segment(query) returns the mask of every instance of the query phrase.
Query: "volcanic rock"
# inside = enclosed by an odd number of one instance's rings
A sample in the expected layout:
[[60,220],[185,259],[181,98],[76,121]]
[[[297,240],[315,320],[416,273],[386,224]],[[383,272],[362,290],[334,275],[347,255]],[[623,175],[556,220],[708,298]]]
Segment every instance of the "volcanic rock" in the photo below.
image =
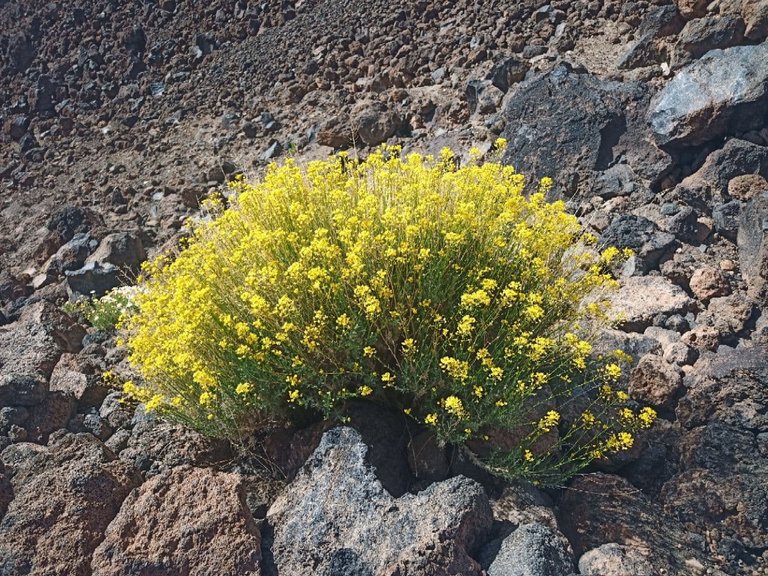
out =
[[0,522],[0,566],[5,574],[25,574],[86,576],[90,574],[90,556],[103,538],[104,531],[117,513],[123,500],[133,488],[139,485],[141,480],[135,469],[119,460],[96,439],[89,434],[75,435],[67,434],[47,447],[37,447],[24,453],[22,444],[9,447],[2,454],[2,460],[12,472],[11,482],[14,496]]
[[480,568],[468,553],[491,527],[491,509],[482,488],[473,481],[459,476],[437,483],[416,495],[407,494],[396,500],[384,490],[365,460],[367,449],[356,432],[349,428],[336,428],[326,433],[317,449],[298,476],[267,512],[267,521],[273,530],[272,554],[278,572],[296,575],[324,573],[365,574],[392,573],[480,575]]
[[75,352],[80,349],[80,344],[85,333],[82,327],[77,325],[56,307],[46,301],[40,301],[25,308],[18,321],[0,327],[0,403],[7,405],[18,405],[27,406],[36,404],[42,401],[48,388],[48,379],[60,357],[66,351]]
[[662,145],[698,145],[722,136],[761,127],[762,119],[768,110],[768,43],[755,46],[741,46],[712,51],[680,71],[652,100],[648,114],[648,120],[658,143]]
[[261,549],[261,535],[246,504],[242,479],[238,475],[185,466],[180,466],[150,479],[126,498],[116,516],[106,529],[104,539],[94,552],[91,566],[94,574],[105,576],[133,576],[137,574],[165,573],[172,574],[217,574],[260,575]]

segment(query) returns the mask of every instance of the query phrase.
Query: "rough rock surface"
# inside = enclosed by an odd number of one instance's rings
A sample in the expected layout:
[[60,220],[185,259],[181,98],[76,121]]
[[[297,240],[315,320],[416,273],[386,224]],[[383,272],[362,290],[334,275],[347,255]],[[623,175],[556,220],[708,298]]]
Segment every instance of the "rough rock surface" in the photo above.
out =
[[0,403],[6,405],[35,405],[43,400],[48,387],[47,381],[62,353],[66,351],[77,352],[85,331],[50,303],[43,301],[26,308],[17,322],[0,327]]
[[574,571],[573,558],[564,547],[562,542],[549,527],[537,523],[531,523],[520,526],[502,542],[497,556],[487,570],[488,576],[566,576]]
[[659,514],[658,508],[629,482],[618,476],[602,474],[591,474],[576,478],[565,492],[559,504],[559,520],[563,531],[569,539],[577,556],[605,544],[614,543],[653,550],[648,560],[656,573],[681,574],[697,574],[690,561],[701,563],[703,558],[683,526],[672,517]]
[[682,373],[676,368],[668,363],[660,356],[649,354],[641,359],[630,375],[629,390],[632,396],[642,402],[660,408],[670,409],[683,390],[683,382]]
[[1,457],[6,467],[6,472],[10,470],[14,497],[0,523],[0,571],[4,574],[23,575],[28,574],[90,576],[90,556],[103,538],[104,531],[115,516],[128,493],[142,482],[135,468],[120,461],[92,435],[64,435],[49,446],[26,450],[21,443],[3,450]]
[[[602,193],[608,196],[626,194],[640,188],[643,180],[656,181],[661,177],[669,165],[665,154],[656,149],[652,144],[637,137],[637,117],[641,116],[647,104],[646,94],[640,85],[604,81],[592,75],[574,72],[564,65],[521,86],[509,101],[504,113],[510,119],[507,130],[502,135],[509,140],[504,162],[538,179],[556,174],[560,192],[570,196],[580,191],[585,192],[592,187],[598,173],[606,170],[623,157],[638,161],[632,166],[643,167],[628,184],[620,188],[610,187]],[[538,111],[544,101],[553,111],[543,119]]]
[[273,531],[271,550],[277,572],[295,575],[324,573],[365,574],[396,573],[407,574],[480,575],[480,567],[468,554],[476,546],[491,527],[491,510],[486,496],[478,484],[463,477],[456,477],[434,484],[420,493],[395,499],[384,490],[365,460],[367,449],[356,432],[349,428],[336,428],[326,433],[317,449],[287,491],[282,494],[268,511],[267,520]]
[[647,558],[652,552],[635,546],[624,546],[617,544],[609,543],[601,546],[582,555],[578,562],[579,572],[585,576],[654,576],[656,572]]
[[165,473],[155,476],[129,495],[115,518],[106,529],[104,539],[93,554],[92,567],[93,573],[105,576],[124,576],[149,575],[158,573],[198,575],[211,574],[241,574],[245,576],[260,575],[261,547],[260,532],[245,503],[245,493],[240,476],[187,466],[179,466]]
[[615,295],[611,295],[612,306],[610,314],[625,331],[642,331],[651,324],[658,314],[672,315],[686,312],[693,302],[679,286],[674,285],[668,280],[659,276],[634,276],[624,280],[621,287]]
[[679,72],[652,101],[648,116],[649,122],[660,145],[676,144],[697,145],[737,130],[746,131],[760,126],[761,118],[768,109],[768,91],[765,86],[768,75],[768,43],[756,46],[744,46],[712,51]]

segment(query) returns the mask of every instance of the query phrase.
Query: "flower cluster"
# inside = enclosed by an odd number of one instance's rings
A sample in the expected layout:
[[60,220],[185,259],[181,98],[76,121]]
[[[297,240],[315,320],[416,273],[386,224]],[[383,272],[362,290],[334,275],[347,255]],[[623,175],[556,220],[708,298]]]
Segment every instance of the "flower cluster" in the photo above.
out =
[[[445,442],[484,441],[492,430],[505,430],[519,439],[514,450],[490,450],[487,463],[497,473],[555,482],[554,469],[568,476],[593,458],[632,446],[631,433],[653,422],[651,411],[635,412],[617,392],[605,392],[620,380],[622,357],[593,360],[590,340],[605,318],[603,292],[616,286],[608,269],[621,254],[612,248],[601,251],[585,242],[577,218],[566,213],[563,203],[544,201],[551,180],[542,181],[538,192],[524,196],[524,178],[510,167],[492,163],[457,168],[453,153],[445,149],[437,159],[413,153],[402,159],[397,148],[382,148],[361,162],[342,155],[301,167],[292,161],[271,167],[262,183],[235,182],[232,205],[213,220],[199,224],[179,256],[154,260],[147,268],[137,301],[140,311],[125,322],[131,359],[144,383],[127,391],[159,412],[211,434],[230,435],[270,421],[284,421],[308,410],[339,417],[347,400],[360,397],[394,406],[431,428]],[[580,405],[581,415],[567,418],[561,406]]]
[[133,301],[137,290],[135,286],[126,286],[113,289],[100,298],[92,297],[75,300],[64,305],[64,311],[69,314],[80,315],[90,324],[97,329],[103,331],[113,330],[119,323],[122,318],[137,311]]

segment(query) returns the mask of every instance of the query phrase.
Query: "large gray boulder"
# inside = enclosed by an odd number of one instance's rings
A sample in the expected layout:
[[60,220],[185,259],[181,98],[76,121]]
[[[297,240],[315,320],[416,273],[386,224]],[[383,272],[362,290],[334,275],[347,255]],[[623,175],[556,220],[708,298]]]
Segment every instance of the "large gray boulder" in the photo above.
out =
[[[640,84],[606,81],[588,73],[577,73],[564,63],[553,70],[520,84],[509,98],[506,110],[507,126],[502,135],[509,141],[503,161],[537,180],[546,176],[555,178],[555,192],[570,196],[577,193],[591,196],[598,185],[601,196],[608,197],[657,183],[671,167],[671,159],[652,143],[644,121],[649,99],[646,89]],[[621,190],[609,190],[599,176],[621,162],[627,165],[621,178],[607,178],[619,182]],[[627,180],[634,173],[633,181]]]
[[491,528],[492,516],[488,499],[480,485],[464,477],[456,477],[434,484],[416,495],[408,494],[396,499],[385,491],[372,469],[366,462],[367,448],[355,430],[343,427],[326,432],[320,444],[305,466],[267,512],[267,521],[273,531],[272,552],[276,573],[296,575],[376,575],[383,574],[480,576],[481,568],[468,554]]
[[762,127],[768,107],[768,42],[755,46],[743,46],[711,51],[679,72],[652,100],[648,114],[648,120],[657,142],[662,146],[671,145],[694,146],[723,136]]

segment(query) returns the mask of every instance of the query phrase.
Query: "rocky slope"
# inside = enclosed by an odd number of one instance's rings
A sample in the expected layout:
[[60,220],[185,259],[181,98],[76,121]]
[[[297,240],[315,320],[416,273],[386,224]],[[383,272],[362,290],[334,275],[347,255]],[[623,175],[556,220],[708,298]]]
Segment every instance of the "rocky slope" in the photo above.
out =
[[[768,1],[746,0],[411,2],[172,0],[131,3],[103,0],[70,4],[0,0],[0,177],[5,190],[0,199],[0,575],[183,574],[537,575],[768,574],[768,328],[765,313],[768,283]],[[107,335],[79,325],[58,308],[73,293],[102,292],[131,278],[141,261],[174,242],[201,199],[238,172],[256,176],[268,161],[290,154],[309,159],[342,148],[364,149],[388,140],[418,150],[489,145],[500,134],[510,141],[505,160],[531,176],[554,175],[558,194],[603,242],[634,249],[615,300],[618,328],[601,336],[605,348],[621,346],[636,358],[624,384],[636,400],[655,406],[662,419],[631,451],[576,478],[559,490],[546,492],[489,478],[460,450],[444,450],[397,416],[363,405],[355,409],[350,428],[273,430],[244,450],[159,421],[123,401],[101,374],[125,369],[124,354]]]

